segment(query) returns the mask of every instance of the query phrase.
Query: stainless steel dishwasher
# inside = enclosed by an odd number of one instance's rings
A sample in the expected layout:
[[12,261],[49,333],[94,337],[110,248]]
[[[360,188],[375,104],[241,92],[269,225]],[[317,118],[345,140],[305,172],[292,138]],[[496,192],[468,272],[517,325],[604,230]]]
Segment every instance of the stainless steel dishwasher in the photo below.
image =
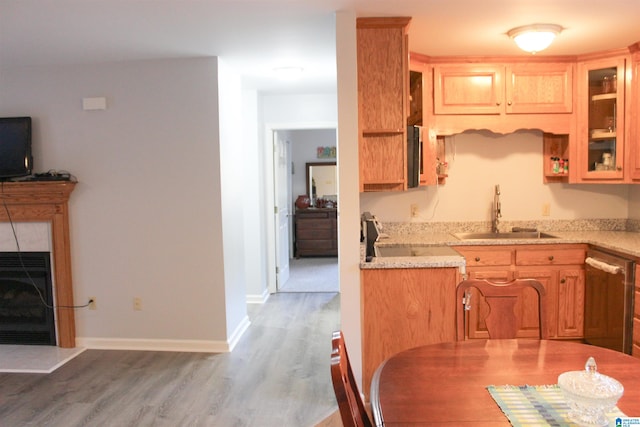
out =
[[585,308],[584,331],[585,342],[590,344],[615,350],[630,354],[632,350],[632,332],[634,293],[634,261],[616,255],[599,250],[588,250],[585,262],[586,283],[585,290]]

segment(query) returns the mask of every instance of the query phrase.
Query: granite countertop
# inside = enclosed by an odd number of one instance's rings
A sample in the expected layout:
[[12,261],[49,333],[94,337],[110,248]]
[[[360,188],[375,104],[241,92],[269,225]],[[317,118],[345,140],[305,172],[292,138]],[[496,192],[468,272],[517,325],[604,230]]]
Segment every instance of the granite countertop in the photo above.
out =
[[[500,245],[525,245],[572,244],[589,244],[605,250],[610,250],[632,258],[640,258],[640,233],[629,231],[555,231],[551,230],[547,233],[557,237],[552,239],[510,239],[460,240],[451,233],[444,232],[436,233],[429,233],[391,234],[387,237],[380,239],[376,245],[380,247],[391,246],[439,246]],[[364,256],[360,265],[361,269],[410,268],[425,268],[458,267],[464,271],[465,261],[462,256],[437,256],[385,257],[375,258],[370,262],[364,262]]]

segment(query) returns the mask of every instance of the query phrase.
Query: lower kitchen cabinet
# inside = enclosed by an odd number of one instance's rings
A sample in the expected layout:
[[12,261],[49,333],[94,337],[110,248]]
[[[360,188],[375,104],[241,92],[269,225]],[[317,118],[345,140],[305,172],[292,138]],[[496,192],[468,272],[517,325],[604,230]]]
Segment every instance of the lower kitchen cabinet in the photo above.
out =
[[[534,270],[522,269],[518,271],[517,278],[529,278],[538,280],[544,285],[547,292],[548,315],[547,322],[550,338],[582,338],[584,332],[583,328],[584,318],[585,283],[584,268],[577,267],[573,268]],[[529,324],[533,324],[534,317]]]
[[363,384],[362,391],[368,400],[372,376],[379,365],[389,357],[401,351],[417,346],[455,340],[455,313],[456,307],[455,288],[461,278],[458,268],[409,268],[405,269],[369,269],[361,270],[361,311],[363,334],[362,343]]
[[[539,280],[543,285],[547,293],[547,325],[550,338],[565,339],[577,339],[583,337],[585,280],[583,264],[585,258],[586,246],[582,245],[519,245],[515,246],[460,246],[455,249],[466,257],[468,276],[473,279],[483,279],[500,282],[510,281],[516,278],[529,278]],[[518,338],[538,337],[538,299],[534,290],[526,290],[515,308],[518,319]],[[484,321],[490,308],[476,291],[472,296],[471,309],[468,314],[468,338],[485,339],[489,337]]]

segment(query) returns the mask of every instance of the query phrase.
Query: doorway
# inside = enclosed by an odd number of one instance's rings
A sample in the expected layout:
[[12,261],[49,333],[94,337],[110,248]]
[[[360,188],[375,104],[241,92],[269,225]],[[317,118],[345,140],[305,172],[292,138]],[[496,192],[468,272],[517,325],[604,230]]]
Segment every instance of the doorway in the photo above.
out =
[[[295,216],[296,210],[295,201],[299,195],[310,195],[306,180],[308,163],[336,162],[337,154],[337,128],[333,127],[312,127],[300,128],[289,127],[271,130],[274,147],[274,188],[274,240],[275,286],[269,286],[270,293],[279,292],[339,292],[338,257],[296,257],[295,234]],[[284,247],[285,229],[284,211],[288,217],[286,223],[288,230],[287,251]],[[334,197],[337,204],[337,193]]]
[[278,287],[278,292],[339,292],[339,280],[338,257],[307,257],[303,258],[291,258],[289,268],[289,278],[283,285]]

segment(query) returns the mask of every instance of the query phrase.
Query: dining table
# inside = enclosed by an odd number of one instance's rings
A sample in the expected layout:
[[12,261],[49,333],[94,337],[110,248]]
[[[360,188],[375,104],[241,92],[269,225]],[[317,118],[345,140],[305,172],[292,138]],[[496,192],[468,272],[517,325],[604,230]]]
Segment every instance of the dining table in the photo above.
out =
[[521,339],[489,340],[458,341],[427,345],[403,351],[390,357],[378,367],[372,379],[370,398],[372,413],[376,426],[421,426],[434,425],[463,426],[507,426],[512,424],[487,388],[494,386],[556,386],[559,375],[565,372],[584,370],[588,357],[593,357],[599,373],[614,378],[624,386],[624,393],[617,403],[617,408],[628,417],[640,417],[640,359],[617,351],[576,342],[556,340]]

